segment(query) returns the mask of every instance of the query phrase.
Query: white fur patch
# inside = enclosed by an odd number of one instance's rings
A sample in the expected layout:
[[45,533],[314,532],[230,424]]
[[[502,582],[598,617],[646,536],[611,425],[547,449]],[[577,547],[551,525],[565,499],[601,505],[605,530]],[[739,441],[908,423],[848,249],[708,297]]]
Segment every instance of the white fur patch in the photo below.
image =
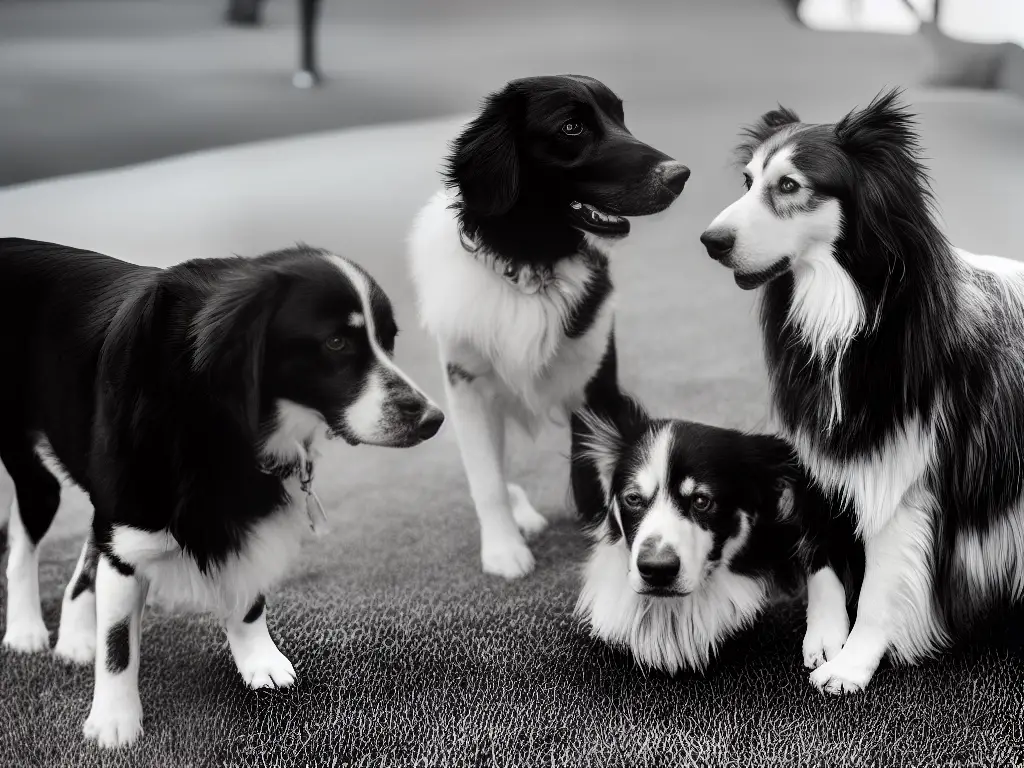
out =
[[365,327],[365,317],[362,313],[354,312],[350,314],[348,321],[349,325],[353,327]]
[[916,419],[908,422],[877,451],[868,457],[837,463],[816,450],[816,440],[801,432],[792,437],[799,456],[818,482],[827,490],[838,492],[855,507],[859,533],[866,537],[873,536],[887,524],[906,494],[925,472],[932,462],[934,454],[934,439],[932,430],[926,430]]
[[682,482],[680,488],[680,494],[685,497],[692,495],[695,491],[697,487],[696,481],[691,477],[687,477]]
[[660,549],[666,546],[680,558],[680,570],[674,586],[682,592],[693,592],[701,586],[708,563],[708,557],[714,544],[714,538],[711,532],[682,516],[664,493],[659,493],[658,497],[645,514],[634,538],[629,573],[630,584],[637,591],[643,590],[645,585],[638,568],[638,556],[645,545]]
[[22,523],[16,498],[11,506],[8,535],[9,550],[6,573],[7,577],[7,622],[3,642],[4,647],[17,652],[30,653],[48,650],[50,641],[48,631],[42,616],[38,581],[39,559],[38,548],[34,546]]
[[983,603],[994,594],[1015,601],[1024,600],[1024,507],[1019,505],[999,519],[990,521],[987,531],[965,530],[958,533],[955,549],[956,558],[967,580],[970,602]]
[[242,550],[205,574],[200,571],[195,561],[183,552],[169,532],[149,532],[118,525],[113,531],[111,547],[118,558],[134,567],[151,582],[151,595],[154,601],[173,607],[184,607],[207,611],[224,618],[247,610],[260,594],[265,594],[284,577],[296,557],[310,524],[303,503],[304,496],[295,477],[284,481],[292,503],[254,524],[245,538]]
[[644,463],[636,473],[633,480],[642,494],[647,498],[653,497],[660,489],[664,490],[667,483],[673,437],[673,432],[670,427],[666,427],[652,436],[646,449]]
[[276,402],[277,414],[276,428],[265,440],[261,450],[261,454],[268,466],[287,466],[302,458],[300,454],[303,446],[312,446],[325,436],[326,426],[323,416],[314,410],[285,399],[281,399]]
[[373,369],[366,377],[360,395],[346,410],[345,419],[348,430],[362,442],[374,442],[380,437],[384,408],[388,398],[388,393],[382,380],[381,374],[377,369]]
[[576,615],[589,624],[592,634],[613,646],[628,649],[642,666],[673,673],[686,669],[699,671],[705,669],[722,642],[753,622],[765,606],[768,596],[768,586],[760,580],[735,574],[726,568],[717,568],[699,590],[685,597],[662,598],[639,595],[630,585],[627,577],[630,556],[622,540],[614,544],[604,541],[595,543],[585,569],[584,585],[575,609]]
[[450,208],[454,198],[442,191],[433,197],[416,218],[409,239],[410,262],[422,325],[439,341],[444,361],[460,363],[462,353],[471,359],[468,369],[490,368],[486,374],[502,408],[531,430],[548,417],[562,418],[581,404],[583,389],[600,364],[612,325],[613,301],[609,296],[590,329],[579,338],[569,339],[564,332],[565,322],[577,300],[583,295],[593,274],[585,257],[558,261],[552,284],[541,290],[528,294],[503,279],[487,264],[462,248],[456,215]]
[[828,660],[836,657],[846,641],[849,634],[849,616],[847,611],[845,587],[831,568],[826,567],[821,569],[809,577],[807,585],[807,624],[803,644],[804,665],[811,669],[815,669]]

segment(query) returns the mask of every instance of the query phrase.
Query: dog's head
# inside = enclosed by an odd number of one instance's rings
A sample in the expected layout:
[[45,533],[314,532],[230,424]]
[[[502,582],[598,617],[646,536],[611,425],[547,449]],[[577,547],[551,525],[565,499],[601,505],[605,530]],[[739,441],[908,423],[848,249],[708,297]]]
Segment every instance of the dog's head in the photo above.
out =
[[265,441],[270,434],[291,444],[320,428],[353,444],[408,447],[434,436],[444,419],[440,409],[391,360],[398,331],[389,299],[373,278],[355,263],[324,251],[300,246],[249,260],[240,259],[213,278],[213,290],[195,315],[191,327],[193,372],[233,402],[240,420],[258,440]]
[[503,90],[488,97],[480,113],[454,142],[447,166],[447,183],[459,191],[463,210],[476,217],[498,217],[520,208],[549,215],[553,211],[577,230],[605,237],[620,237],[629,233],[630,223],[625,217],[652,214],[667,208],[680,194],[690,173],[684,165],[635,138],[625,126],[622,102],[608,87],[593,78],[567,75],[534,77],[511,81]]
[[743,168],[744,194],[715,218],[700,238],[710,256],[733,270],[736,283],[744,289],[756,288],[792,270],[811,272],[843,282],[848,274],[862,288],[885,282],[901,262],[901,238],[915,236],[925,226],[931,200],[925,173],[917,157],[918,143],[912,128],[912,117],[898,102],[898,91],[878,95],[865,109],[851,112],[836,124],[802,124],[795,113],[782,107],[767,113],[747,130],[738,151]]
[[633,408],[631,417],[608,419],[583,411],[582,459],[593,462],[605,493],[607,513],[601,536],[628,550],[628,583],[637,594],[678,598],[702,591],[720,568],[726,568],[745,548],[758,514],[775,513],[785,488],[779,484],[779,458],[788,459],[788,451],[775,438],[747,435],[731,430],[677,420],[651,420],[640,409]]

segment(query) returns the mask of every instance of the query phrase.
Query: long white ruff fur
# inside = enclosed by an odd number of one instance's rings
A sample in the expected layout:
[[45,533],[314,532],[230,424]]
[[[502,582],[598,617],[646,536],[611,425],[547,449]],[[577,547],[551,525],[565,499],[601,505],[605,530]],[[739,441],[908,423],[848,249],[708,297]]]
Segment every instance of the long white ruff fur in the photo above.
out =
[[613,297],[606,300],[592,326],[580,338],[570,339],[564,335],[564,323],[594,275],[584,258],[566,259],[555,265],[555,280],[550,289],[530,295],[497,278],[492,266],[466,252],[460,242],[459,226],[452,205],[455,198],[447,192],[438,192],[416,217],[409,239],[410,266],[416,287],[421,324],[438,340],[446,362],[454,362],[473,370],[488,369],[490,382],[506,410],[530,431],[546,418],[560,420],[579,405],[585,385],[597,369],[604,354],[613,319]]
[[673,674],[683,670],[703,671],[717,653],[720,643],[752,623],[768,603],[768,585],[763,581],[735,574],[723,567],[716,570],[696,592],[684,597],[653,597],[637,594],[628,583],[629,552],[623,540],[612,543],[603,538],[594,545],[585,570],[584,585],[575,609],[575,614],[590,625],[592,635],[615,647],[628,649],[641,666]]

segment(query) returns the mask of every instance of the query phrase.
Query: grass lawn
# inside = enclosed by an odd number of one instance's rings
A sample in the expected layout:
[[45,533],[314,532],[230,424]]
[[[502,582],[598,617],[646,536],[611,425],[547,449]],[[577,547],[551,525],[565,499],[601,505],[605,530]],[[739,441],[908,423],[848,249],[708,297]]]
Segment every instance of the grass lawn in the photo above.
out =
[[[809,686],[800,662],[801,606],[781,604],[728,646],[706,676],[644,674],[630,658],[593,642],[572,618],[585,542],[566,511],[567,437],[552,429],[536,445],[516,444],[512,473],[554,525],[535,545],[539,569],[526,580],[509,585],[479,572],[477,529],[451,428],[408,452],[332,446],[316,476],[332,531],[309,541],[293,574],[269,599],[270,630],[298,670],[298,685],[286,692],[248,692],[237,676],[220,630],[206,617],[149,610],[144,621],[141,684],[146,733],[138,746],[113,756],[83,745],[81,731],[92,693],[91,670],[66,668],[50,657],[0,656],[0,766],[420,765],[741,766],[1024,765],[1024,669],[1019,614],[999,616],[974,642],[918,669],[882,668],[867,693],[848,699],[825,698]],[[680,203],[655,220],[634,221],[634,233],[614,259],[623,378],[653,411],[746,428],[763,425],[767,397],[752,295],[737,290],[729,273],[707,258],[696,239],[703,228],[742,188],[727,159],[738,127],[782,99],[810,120],[832,120],[888,84],[911,83],[917,54],[911,41],[810,33],[760,15],[750,2],[747,37],[727,50],[703,42],[707,27],[726,40],[735,20],[706,21],[710,27],[671,26],[621,30],[629,51],[547,47],[489,72],[494,86],[523,71],[586,71],[607,81],[626,98],[628,123],[636,135],[691,165],[693,177]],[[340,132],[224,150],[123,170],[0,191],[0,233],[61,241],[145,263],[170,264],[189,257],[258,252],[299,240],[337,250],[365,264],[392,297],[401,328],[396,359],[438,398],[442,380],[432,344],[417,327],[402,242],[412,216],[436,187],[439,159],[459,120]],[[1020,180],[1024,175],[1024,105],[1006,96],[912,90],[947,227],[955,243],[974,251],[1024,256]],[[89,509],[81,494],[69,489],[57,523],[43,546],[42,591],[47,622],[55,631],[62,589],[71,573]],[[624,63],[628,51],[641,57],[641,64]]]

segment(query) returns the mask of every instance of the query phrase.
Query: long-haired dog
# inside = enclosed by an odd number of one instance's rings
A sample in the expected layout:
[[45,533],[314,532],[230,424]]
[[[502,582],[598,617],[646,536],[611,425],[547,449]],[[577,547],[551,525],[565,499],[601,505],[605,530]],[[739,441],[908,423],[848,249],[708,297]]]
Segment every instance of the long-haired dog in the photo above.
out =
[[443,419],[441,412],[391,361],[397,328],[388,297],[356,263],[320,250],[298,247],[253,258],[195,260],[164,270],[137,266],[97,253],[29,240],[0,239],[0,456],[17,492],[10,519],[6,647],[27,652],[49,649],[38,596],[38,546],[59,507],[60,484],[36,453],[41,438],[67,475],[90,494],[95,511],[92,529],[65,594],[56,654],[71,662],[95,662],[95,691],[84,734],[104,746],[128,745],[141,733],[142,715],[138,687],[141,620],[146,594],[207,609],[223,620],[230,650],[243,681],[254,688],[289,686],[296,673],[268,634],[263,594],[282,577],[304,534],[322,511],[310,485],[321,440],[339,436],[350,443],[410,447],[435,434]]
[[595,541],[585,570],[584,585],[575,610],[597,636],[612,645],[628,649],[641,665],[670,673],[704,669],[724,642],[752,623],[774,597],[807,587],[807,627],[803,645],[804,664],[812,669],[837,656],[849,632],[847,597],[855,594],[863,566],[863,548],[855,538],[852,514],[841,505],[833,509],[797,460],[792,447],[782,439],[672,419],[652,419],[634,399],[623,395],[581,412],[579,451],[572,460],[589,464],[598,472],[605,503],[585,517]]
[[[603,366],[603,379],[614,386],[613,289],[605,243],[629,234],[628,216],[652,214],[667,208],[683,189],[690,170],[636,138],[625,127],[622,102],[608,87],[590,77],[547,76],[515,80],[487,99],[481,111],[454,142],[447,163],[447,191],[436,194],[418,216],[410,237],[410,257],[422,321],[439,343],[450,410],[481,529],[483,571],[512,579],[531,572],[535,560],[522,535],[542,531],[547,521],[533,509],[521,487],[506,482],[504,429],[509,418],[532,431],[551,415],[567,416],[585,401],[585,391]],[[596,478],[573,478],[583,495],[596,487]]]
[[748,131],[742,146],[746,194],[722,212],[701,237],[710,255],[732,269],[741,288],[763,287],[761,321],[776,413],[810,473],[828,492],[853,504],[868,559],[857,619],[843,652],[810,675],[814,685],[831,692],[856,692],[866,687],[887,651],[897,662],[914,663],[939,651],[987,605],[1024,597],[1024,271],[1019,263],[990,256],[975,256],[953,248],[935,221],[929,182],[919,158],[912,118],[892,91],[832,125],[807,125],[788,109],[772,110]]

